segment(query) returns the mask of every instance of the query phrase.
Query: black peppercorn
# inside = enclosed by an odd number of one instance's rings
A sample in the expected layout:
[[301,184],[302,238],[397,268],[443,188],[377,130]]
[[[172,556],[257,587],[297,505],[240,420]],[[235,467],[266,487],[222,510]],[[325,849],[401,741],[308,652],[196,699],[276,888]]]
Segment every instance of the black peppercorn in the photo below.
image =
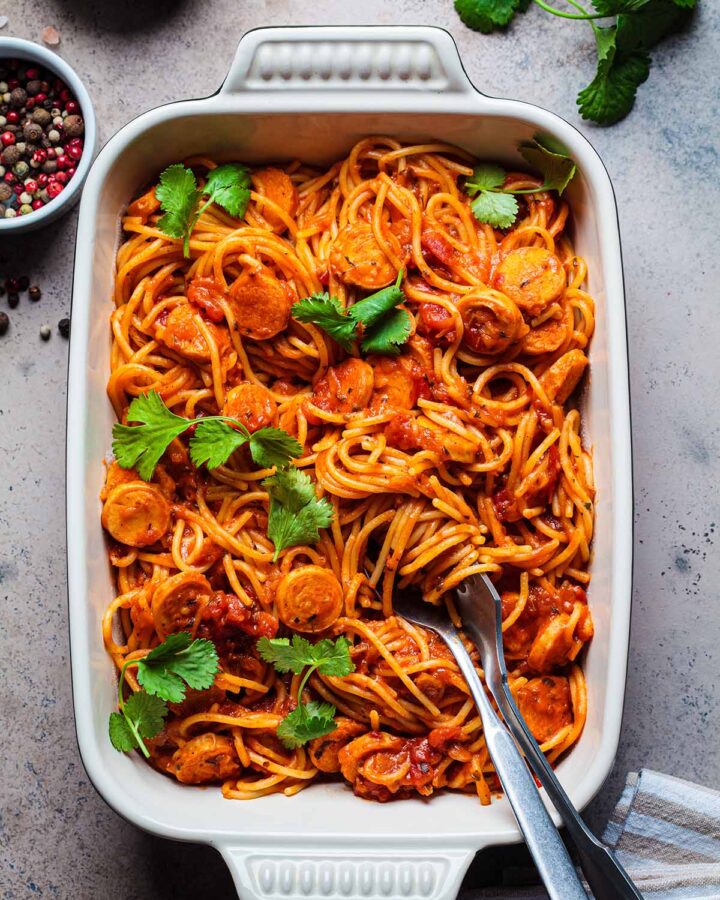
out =
[[16,308],[19,303],[19,295],[14,292],[8,292],[8,306],[12,309]]
[[26,89],[28,96],[33,97],[37,94],[42,90],[41,81],[37,79],[34,79],[27,82]]
[[40,287],[36,285],[34,285],[29,288],[29,296],[30,300],[35,301],[40,301],[42,294]]
[[0,336],[4,335],[8,331],[9,325],[9,319],[8,315],[4,312],[0,312]]
[[15,87],[10,93],[10,98],[9,102],[12,107],[19,108],[23,107],[25,105],[27,98],[26,90],[20,87]]
[[39,141],[43,135],[43,128],[38,123],[30,122],[25,124],[23,130],[23,134],[25,141],[33,143]]
[[18,286],[20,291],[26,291],[29,286],[29,279],[27,275],[23,275],[18,278]]
[[49,111],[41,108],[35,108],[32,113],[31,120],[44,128],[51,123],[52,117]]
[[64,318],[59,321],[58,325],[58,329],[60,334],[63,338],[68,338],[70,334],[70,318]]
[[0,156],[0,161],[5,167],[10,167],[16,164],[21,159],[21,153],[16,145],[10,145],[5,148]]

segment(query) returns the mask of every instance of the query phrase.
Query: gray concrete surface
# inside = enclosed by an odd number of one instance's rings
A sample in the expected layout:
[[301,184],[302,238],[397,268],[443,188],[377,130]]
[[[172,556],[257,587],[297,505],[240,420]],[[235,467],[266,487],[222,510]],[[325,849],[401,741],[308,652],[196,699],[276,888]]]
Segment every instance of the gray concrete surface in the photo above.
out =
[[[636,506],[634,613],[624,729],[615,770],[589,813],[599,827],[617,798],[627,770],[645,766],[720,786],[718,655],[720,628],[718,605],[720,514],[720,414],[718,404],[720,325],[717,259],[719,16],[714,0],[702,0],[693,28],[658,48],[649,82],[641,88],[635,110],[624,122],[605,130],[582,123],[575,114],[574,92],[592,77],[592,38],[588,26],[557,20],[534,8],[506,34],[487,37],[465,30],[453,11],[452,0],[363,0],[362,4],[331,0],[246,0],[155,0],[151,3],[117,3],[112,0],[2,0],[0,10],[10,21],[0,32],[38,40],[43,27],[53,23],[62,34],[61,53],[84,77],[95,101],[102,141],[139,112],[164,102],[213,92],[220,83],[243,31],[264,24],[431,23],[452,31],[471,78],[486,93],[523,99],[550,108],[576,124],[600,150],[617,192],[624,245],[631,369]],[[176,845],[145,835],[109,811],[90,786],[78,756],[73,725],[68,655],[64,516],[64,455],[67,343],[55,333],[46,345],[37,330],[69,313],[76,215],[71,213],[56,229],[0,242],[0,272],[27,273],[45,292],[37,305],[23,298],[0,349],[0,896],[132,900],[235,896],[223,863],[211,849]],[[524,860],[517,849],[486,852],[473,868],[467,885],[492,882],[505,862]]]

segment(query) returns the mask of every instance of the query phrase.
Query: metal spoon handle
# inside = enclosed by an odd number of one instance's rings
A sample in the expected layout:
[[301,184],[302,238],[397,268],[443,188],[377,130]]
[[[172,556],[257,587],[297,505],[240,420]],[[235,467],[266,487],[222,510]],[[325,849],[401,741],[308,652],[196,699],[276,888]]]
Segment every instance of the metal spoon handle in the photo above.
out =
[[501,783],[544,884],[552,900],[587,900],[587,896],[577,875],[566,848],[543,802],[531,774],[512,737],[500,720],[488,698],[470,657],[459,638],[445,634],[446,641],[452,650],[480,713],[487,747]]

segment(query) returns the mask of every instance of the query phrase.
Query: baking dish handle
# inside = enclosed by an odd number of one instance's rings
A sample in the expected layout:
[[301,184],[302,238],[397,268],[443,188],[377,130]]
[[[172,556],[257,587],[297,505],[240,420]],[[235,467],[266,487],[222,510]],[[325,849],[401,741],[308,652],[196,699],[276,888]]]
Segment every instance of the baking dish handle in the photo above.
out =
[[305,898],[313,900],[341,900],[387,898],[394,900],[455,900],[463,877],[475,853],[473,848],[435,850],[411,845],[388,846],[384,852],[377,852],[371,848],[350,850],[338,848],[283,847],[279,840],[272,845],[251,847],[228,844],[217,845],[232,874],[239,898],[243,900],[275,900],[279,898]]
[[422,91],[436,93],[471,94],[477,92],[464,72],[454,40],[449,33],[439,28],[427,26],[329,26],[325,27],[293,27],[259,28],[244,35],[239,44],[231,67],[220,93],[225,95],[253,91],[275,92],[324,91]]

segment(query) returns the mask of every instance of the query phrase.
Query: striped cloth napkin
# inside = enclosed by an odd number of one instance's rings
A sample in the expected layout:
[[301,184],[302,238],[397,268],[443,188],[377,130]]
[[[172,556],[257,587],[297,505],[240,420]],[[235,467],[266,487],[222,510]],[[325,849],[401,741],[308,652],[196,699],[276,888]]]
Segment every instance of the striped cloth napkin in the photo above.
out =
[[[624,790],[603,835],[603,841],[613,849],[643,895],[651,900],[720,900],[720,792],[643,768],[639,773],[629,773]],[[540,888],[507,887],[461,892],[461,900],[547,900],[547,893]]]

